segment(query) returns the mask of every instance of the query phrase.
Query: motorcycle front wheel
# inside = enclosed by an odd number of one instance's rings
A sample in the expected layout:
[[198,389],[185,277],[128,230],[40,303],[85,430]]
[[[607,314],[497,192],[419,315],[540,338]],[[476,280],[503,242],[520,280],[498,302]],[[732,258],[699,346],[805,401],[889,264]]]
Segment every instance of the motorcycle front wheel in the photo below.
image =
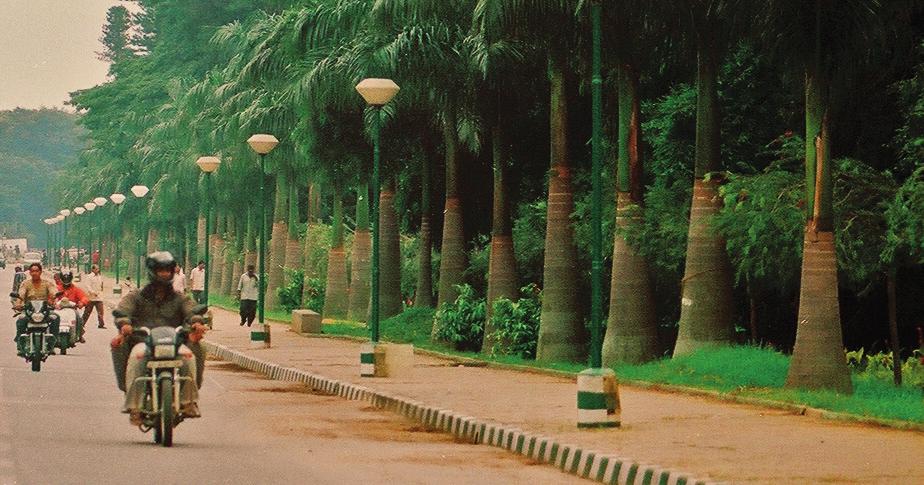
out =
[[170,379],[164,379],[160,381],[160,396],[161,400],[160,413],[160,423],[162,443],[164,447],[172,447],[174,420],[174,411],[173,406],[174,388],[173,390],[174,382]]
[[41,368],[41,356],[38,354],[34,354],[32,355],[31,366],[31,370],[34,372],[40,372]]

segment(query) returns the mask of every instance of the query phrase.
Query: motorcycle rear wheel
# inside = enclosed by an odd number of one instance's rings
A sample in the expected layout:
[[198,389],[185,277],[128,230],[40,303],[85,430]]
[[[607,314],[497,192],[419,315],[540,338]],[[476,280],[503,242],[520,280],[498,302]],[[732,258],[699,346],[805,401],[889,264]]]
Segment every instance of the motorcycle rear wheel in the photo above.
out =
[[160,399],[161,397],[160,427],[162,431],[162,446],[171,448],[173,440],[174,414],[173,404],[174,382],[170,379],[164,379],[160,381]]

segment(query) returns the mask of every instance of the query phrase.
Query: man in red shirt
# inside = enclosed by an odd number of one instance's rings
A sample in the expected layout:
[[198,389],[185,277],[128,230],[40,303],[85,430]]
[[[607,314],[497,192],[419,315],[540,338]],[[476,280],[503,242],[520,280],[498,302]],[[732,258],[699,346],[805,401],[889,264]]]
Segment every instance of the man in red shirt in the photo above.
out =
[[[58,288],[59,292],[58,299],[58,304],[64,297],[71,302],[79,309],[84,307],[90,302],[84,291],[75,285],[73,285],[73,273],[69,270],[64,270],[60,275],[60,283]],[[77,333],[79,336],[79,342],[85,343],[84,332],[85,332],[83,319],[78,314],[77,323]]]

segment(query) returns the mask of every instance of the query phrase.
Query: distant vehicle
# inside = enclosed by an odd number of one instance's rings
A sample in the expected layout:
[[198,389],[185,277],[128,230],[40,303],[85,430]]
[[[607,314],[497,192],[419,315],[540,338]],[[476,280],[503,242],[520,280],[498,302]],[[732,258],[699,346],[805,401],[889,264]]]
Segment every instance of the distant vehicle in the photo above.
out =
[[33,263],[42,263],[42,254],[38,252],[26,252],[23,256],[22,261],[24,265],[29,265]]

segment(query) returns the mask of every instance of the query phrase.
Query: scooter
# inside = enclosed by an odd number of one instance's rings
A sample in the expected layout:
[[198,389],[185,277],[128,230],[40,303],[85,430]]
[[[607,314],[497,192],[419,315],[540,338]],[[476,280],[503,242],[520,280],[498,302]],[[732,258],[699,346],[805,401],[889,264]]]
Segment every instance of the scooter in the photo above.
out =
[[[51,308],[45,300],[31,300],[25,303],[23,311],[14,313],[14,317],[18,317],[22,313],[27,320],[27,328],[25,333],[19,335],[19,345],[23,352],[26,361],[31,363],[32,372],[37,372],[41,371],[41,363],[45,361],[54,349],[55,339],[49,330],[50,324]],[[19,298],[18,293],[10,293],[11,298]]]
[[[180,399],[182,386],[197,385],[193,376],[181,376],[179,372],[183,362],[179,355],[179,347],[185,344],[191,329],[188,324],[178,327],[162,327],[150,328],[142,326],[134,329],[133,335],[146,344],[149,358],[147,364],[148,374],[137,378],[132,385],[145,385],[145,395],[141,411],[142,417],[142,432],[154,429],[154,442],[170,448],[173,443],[173,429],[184,420],[180,412]],[[198,305],[193,310],[193,314],[202,315],[208,310],[206,305]]]
[[82,317],[77,310],[76,305],[67,298],[62,298],[58,303],[59,308],[54,312],[59,316],[60,321],[59,330],[56,346],[60,349],[61,355],[66,355],[69,348],[75,347],[80,337],[78,333],[79,322]]

